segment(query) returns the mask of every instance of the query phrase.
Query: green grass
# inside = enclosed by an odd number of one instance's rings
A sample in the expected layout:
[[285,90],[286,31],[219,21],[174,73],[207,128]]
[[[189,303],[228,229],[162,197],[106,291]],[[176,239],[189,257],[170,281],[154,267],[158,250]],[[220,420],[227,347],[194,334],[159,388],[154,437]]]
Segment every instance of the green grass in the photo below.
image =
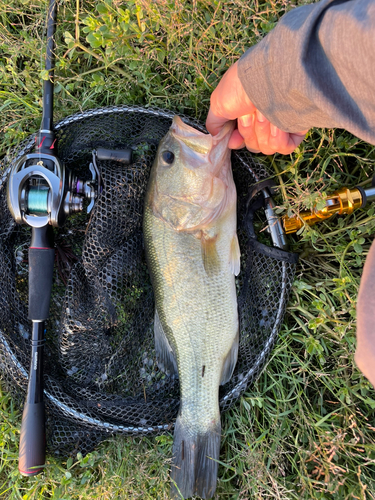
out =
[[[375,392],[354,365],[356,318],[355,307],[363,264],[375,232],[374,208],[370,205],[350,216],[326,222],[289,239],[292,249],[302,255],[280,338],[265,372],[234,408],[223,415],[223,434],[216,499],[336,499],[375,499]],[[80,110],[116,104],[156,105],[204,120],[208,109],[210,94],[229,65],[270,30],[285,11],[303,2],[283,0],[186,1],[178,0],[106,2],[59,0],[56,73],[55,120],[60,119]],[[20,409],[7,393],[0,393],[0,498],[73,500],[94,499],[167,499],[169,489],[168,478],[172,441],[171,435],[154,438],[113,438],[102,444],[89,456],[60,459],[49,457],[45,473],[32,479],[20,478],[17,469]],[[0,157],[39,127],[41,116],[41,88],[43,76],[46,2],[3,0],[0,18]],[[341,130],[312,130],[302,145],[290,156],[258,157],[277,178],[281,187],[277,198],[281,213],[298,211],[319,202],[338,187],[369,183],[373,173],[374,147]]]

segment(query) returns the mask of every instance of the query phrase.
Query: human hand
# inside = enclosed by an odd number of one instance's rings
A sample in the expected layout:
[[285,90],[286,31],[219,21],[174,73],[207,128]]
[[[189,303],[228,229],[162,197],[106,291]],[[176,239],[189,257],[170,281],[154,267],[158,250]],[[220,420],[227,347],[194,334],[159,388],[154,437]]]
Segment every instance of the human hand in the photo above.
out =
[[249,99],[238,77],[237,70],[238,61],[229,68],[212,94],[209,112],[206,122],[206,128],[212,135],[216,135],[227,121],[237,119],[237,126],[230,139],[228,147],[232,149],[238,149],[246,147],[250,152],[271,155],[277,152],[283,154],[289,154],[294,151],[303,140],[307,131],[292,133],[284,132],[268,121]]

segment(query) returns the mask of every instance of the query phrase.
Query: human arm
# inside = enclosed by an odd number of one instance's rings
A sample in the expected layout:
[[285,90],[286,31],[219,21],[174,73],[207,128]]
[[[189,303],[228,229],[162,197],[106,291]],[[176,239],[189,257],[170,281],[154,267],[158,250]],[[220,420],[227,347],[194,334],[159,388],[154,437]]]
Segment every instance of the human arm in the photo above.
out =
[[[241,137],[245,139],[248,149],[271,154],[277,151],[283,153],[292,151],[302,140],[305,131],[311,127],[335,127],[344,128],[368,142],[375,144],[375,2],[368,0],[351,0],[347,1],[323,0],[318,3],[296,8],[284,16],[273,31],[268,34],[262,41],[247,51],[236,64],[229,69],[211,96],[211,105],[207,121],[207,129],[212,133],[217,133],[227,119],[238,118],[238,131],[233,136],[230,147],[240,147]],[[244,92],[248,100],[233,104]],[[259,114],[267,119],[259,123]],[[270,132],[277,130],[276,138]]]
[[238,149],[244,147],[255,153],[273,154],[277,152],[284,154],[290,154],[302,141],[307,131],[292,133],[288,133],[273,125],[255,106],[249,98],[238,76],[238,61],[226,72],[211,98],[211,104],[206,123],[206,127],[211,134],[216,135],[228,120],[237,119],[237,128],[232,135],[228,145],[232,149]]

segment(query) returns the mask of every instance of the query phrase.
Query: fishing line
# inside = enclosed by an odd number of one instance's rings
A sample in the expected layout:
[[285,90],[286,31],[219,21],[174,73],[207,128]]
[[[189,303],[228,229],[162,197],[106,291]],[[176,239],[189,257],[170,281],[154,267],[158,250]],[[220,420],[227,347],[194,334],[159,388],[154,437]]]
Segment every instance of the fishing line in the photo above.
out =
[[38,185],[35,187],[31,187],[28,191],[28,198],[27,202],[28,206],[28,210],[30,214],[48,214],[48,202],[49,188],[45,186]]

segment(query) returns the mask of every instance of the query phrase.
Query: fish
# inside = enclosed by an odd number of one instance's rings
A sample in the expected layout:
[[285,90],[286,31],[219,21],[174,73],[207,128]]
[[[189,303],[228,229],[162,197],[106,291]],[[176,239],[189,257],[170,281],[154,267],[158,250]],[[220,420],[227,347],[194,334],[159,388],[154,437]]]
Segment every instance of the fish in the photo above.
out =
[[211,498],[216,490],[221,434],[219,399],[219,387],[230,380],[238,358],[239,327],[235,277],[240,272],[240,252],[236,230],[236,188],[233,179],[228,142],[234,128],[234,122],[228,122],[216,136],[199,131],[185,123],[176,115],[167,134],[160,142],[147,187],[144,207],[143,230],[146,257],[155,297],[154,337],[157,357],[166,370],[178,376],[180,387],[180,406],[174,428],[173,453],[171,472],[171,498],[188,498],[196,494],[204,499]]

